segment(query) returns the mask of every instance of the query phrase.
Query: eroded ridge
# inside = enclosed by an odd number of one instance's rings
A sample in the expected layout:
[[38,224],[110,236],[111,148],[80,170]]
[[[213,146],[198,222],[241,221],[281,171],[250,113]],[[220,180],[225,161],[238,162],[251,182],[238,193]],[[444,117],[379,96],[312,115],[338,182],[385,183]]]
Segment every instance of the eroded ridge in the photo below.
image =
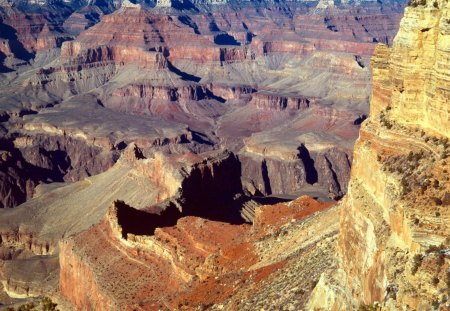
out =
[[[124,229],[121,225],[121,209],[132,209],[121,202],[114,202],[103,222],[76,236],[61,243],[60,261],[61,265],[60,279],[61,293],[79,308],[102,310],[136,309],[149,310],[165,309],[172,310],[177,309],[184,310],[200,307],[214,309],[235,309],[252,310],[257,296],[258,305],[267,307],[288,303],[296,307],[303,306],[317,279],[323,269],[331,269],[333,265],[332,254],[335,248],[337,229],[336,220],[338,209],[305,197],[289,203],[258,207],[253,225],[237,225],[190,216],[180,218],[176,225],[157,228],[152,235],[128,234],[124,237]],[[302,271],[313,258],[318,258],[317,266],[312,267],[304,278],[298,278],[294,271]],[[285,297],[274,300],[277,291],[273,284],[286,291]]]

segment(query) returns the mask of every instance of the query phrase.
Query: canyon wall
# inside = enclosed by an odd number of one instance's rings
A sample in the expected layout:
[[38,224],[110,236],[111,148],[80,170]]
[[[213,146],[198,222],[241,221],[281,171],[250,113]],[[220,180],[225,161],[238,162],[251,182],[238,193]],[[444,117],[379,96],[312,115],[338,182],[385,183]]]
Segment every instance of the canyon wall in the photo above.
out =
[[[265,195],[300,195],[306,193],[326,201],[340,198],[347,190],[353,144],[368,110],[369,84],[369,58],[378,41],[390,44],[400,16],[400,1],[373,2],[348,6],[309,2],[234,2],[218,6],[195,2],[193,7],[152,7],[147,5],[116,2],[64,4],[67,9],[51,23],[51,12],[56,12],[59,4],[41,1],[30,4],[35,14],[27,14],[2,5],[0,26],[15,36],[2,38],[0,94],[0,196],[2,207],[19,207],[0,210],[0,279],[7,295],[28,298],[46,294],[77,309],[190,309],[195,308],[240,310],[269,309],[283,305],[291,309],[303,309],[322,272],[330,273],[336,266],[337,221],[339,209],[306,197],[273,206],[259,206],[261,202],[278,202],[278,198],[261,198]],[[365,302],[381,295],[369,287],[370,277],[364,284]],[[390,51],[387,47],[377,49],[381,72],[387,66],[379,56]],[[391,87],[374,89],[374,93],[389,98]],[[17,56],[26,50],[26,61]],[[446,203],[440,193],[436,198]]]
[[[102,128],[106,122],[123,124],[119,131],[109,126],[110,133],[101,133],[99,140],[109,136],[136,137],[123,120],[139,119],[159,130],[164,122],[168,127],[189,129],[192,134],[181,134],[176,144],[162,136],[155,144],[176,153],[190,151],[199,152],[224,147],[243,158],[243,175],[264,194],[296,195],[304,185],[315,185],[315,178],[305,178],[304,165],[296,155],[301,144],[314,156],[315,166],[310,170],[319,172],[318,190],[323,196],[340,197],[346,190],[351,150],[359,128],[358,119],[367,114],[370,85],[368,62],[377,42],[391,43],[398,26],[402,3],[396,1],[372,2],[365,5],[341,3],[329,7],[300,1],[245,3],[235,1],[217,6],[203,1],[163,8],[139,1],[137,5],[122,2],[32,2],[12,1],[1,5],[1,25],[10,36],[2,39],[0,62],[4,60],[5,79],[0,91],[0,119],[6,132],[13,133],[38,119],[60,128],[75,127],[58,124],[61,119],[70,124],[70,118],[77,118],[77,125],[90,130]],[[15,206],[29,197],[36,182],[19,181],[19,190],[15,189],[11,180],[17,180],[17,169],[5,176],[4,194],[21,192],[21,198],[2,205]],[[290,156],[278,158],[252,151],[244,144],[255,134],[272,138],[271,152]],[[304,137],[314,136],[323,143],[321,152],[315,152]],[[285,142],[283,138],[294,135],[293,127],[300,137]],[[264,162],[269,163],[268,177],[262,166]],[[292,171],[288,181],[282,182],[283,176]],[[267,178],[272,187],[262,186]],[[26,61],[20,59],[20,53],[27,56]],[[102,120],[100,127],[93,119]]]
[[448,295],[450,256],[449,200],[450,192],[449,174],[450,134],[449,106],[450,72],[449,56],[450,26],[449,22],[450,4],[444,0],[431,2],[412,1],[406,10],[392,48],[379,45],[372,59],[374,82],[370,118],[363,124],[355,149],[348,194],[343,199],[338,243],[340,267],[332,276],[323,274],[311,298],[310,308],[332,310],[373,307],[377,305],[386,310],[400,310],[407,307],[417,310],[445,310],[449,306]]

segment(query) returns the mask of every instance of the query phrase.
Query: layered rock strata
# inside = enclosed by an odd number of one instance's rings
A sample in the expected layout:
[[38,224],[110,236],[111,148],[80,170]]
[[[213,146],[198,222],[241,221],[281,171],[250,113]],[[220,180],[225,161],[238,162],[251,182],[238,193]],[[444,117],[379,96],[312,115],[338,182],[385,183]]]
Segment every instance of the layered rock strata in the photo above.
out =
[[[181,218],[176,225],[156,229],[154,235],[123,234],[121,210],[130,208],[117,201],[111,208],[107,217],[99,224],[76,237],[62,242],[60,258],[61,265],[60,282],[62,294],[79,308],[110,310],[134,308],[149,310],[191,309],[198,307],[215,309],[219,308],[249,310],[255,306],[252,297],[259,296],[258,306],[271,306],[282,302],[273,300],[275,294],[266,284],[277,281],[280,287],[292,287],[293,278],[288,269],[299,269],[315,256],[321,255],[321,265],[309,271],[307,279],[294,281],[302,290],[290,292],[282,301],[300,308],[311,289],[310,282],[317,278],[319,272],[330,260],[336,233],[336,225],[331,225],[337,211],[308,198],[304,197],[288,204],[258,207],[254,225],[234,225],[192,217]],[[306,239],[305,233],[315,229],[325,234],[314,241]],[[283,241],[277,241],[277,232],[284,235]],[[314,250],[310,246],[316,243],[321,245]],[[297,241],[293,249],[291,243]]]
[[427,3],[412,1],[406,11],[392,49],[379,45],[373,58],[374,83],[370,118],[363,125],[356,145],[348,194],[343,201],[340,225],[339,248],[340,269],[332,276],[323,275],[312,297],[310,308],[335,310],[361,307],[368,308],[378,305],[385,310],[400,310],[406,307],[418,310],[443,310],[448,308],[450,229],[448,224],[450,219],[449,204],[450,183],[448,178],[450,149],[449,140],[450,121],[448,117],[449,106],[450,70],[448,45],[450,38],[448,19],[450,8],[448,1],[438,1]]

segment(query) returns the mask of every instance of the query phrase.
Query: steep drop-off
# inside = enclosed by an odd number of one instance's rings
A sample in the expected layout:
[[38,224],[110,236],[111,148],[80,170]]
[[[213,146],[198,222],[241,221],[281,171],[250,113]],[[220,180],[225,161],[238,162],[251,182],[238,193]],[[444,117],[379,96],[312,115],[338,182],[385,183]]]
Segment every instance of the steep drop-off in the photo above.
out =
[[370,118],[363,124],[356,144],[348,194],[341,204],[342,208],[338,244],[340,268],[332,275],[323,274],[310,302],[310,307],[316,309],[337,310],[378,305],[387,310],[401,310],[406,307],[416,310],[444,310],[448,308],[450,252],[450,183],[449,179],[450,133],[449,111],[450,107],[450,25],[449,21],[450,3],[444,0],[425,3],[412,1],[406,11],[392,48],[379,45],[372,60],[374,79]]

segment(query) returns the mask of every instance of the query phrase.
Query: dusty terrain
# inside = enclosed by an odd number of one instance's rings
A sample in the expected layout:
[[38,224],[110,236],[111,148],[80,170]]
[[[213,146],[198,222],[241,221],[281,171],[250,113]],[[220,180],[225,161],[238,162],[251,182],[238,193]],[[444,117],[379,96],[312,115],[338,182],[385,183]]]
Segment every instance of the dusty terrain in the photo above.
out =
[[[106,7],[90,4],[56,16],[52,25],[28,28],[29,23],[43,23],[44,12],[36,11],[36,18],[25,18],[11,42],[19,41],[32,57],[26,62],[5,47],[1,83],[1,205],[9,208],[0,210],[0,277],[3,289],[0,300],[4,304],[18,304],[48,295],[64,310],[357,310],[445,310],[449,308],[450,224],[449,62],[450,4],[445,0],[427,3],[413,0],[406,9],[397,36],[393,39],[400,16],[400,3],[331,4],[326,2],[265,3],[261,6],[230,3],[224,6],[193,2],[193,8],[127,2]],[[19,8],[3,5],[2,25],[10,25],[6,17]],[[307,192],[319,200],[304,196],[288,202],[283,200]],[[370,63],[374,83],[370,89],[369,58],[374,50]],[[366,105],[371,92],[370,116]]]

